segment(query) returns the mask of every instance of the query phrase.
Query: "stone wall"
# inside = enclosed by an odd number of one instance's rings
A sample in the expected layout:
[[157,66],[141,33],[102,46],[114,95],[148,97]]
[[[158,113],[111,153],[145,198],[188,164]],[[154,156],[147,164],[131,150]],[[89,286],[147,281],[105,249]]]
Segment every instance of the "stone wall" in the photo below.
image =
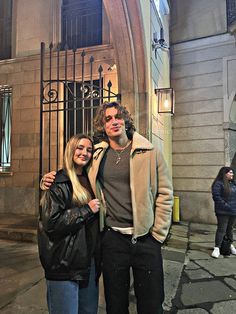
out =
[[58,21],[60,18],[59,12],[57,4],[59,4],[58,0],[20,0],[14,1],[13,10],[14,18],[13,25],[13,36],[14,40],[13,45],[13,56],[19,57],[24,56],[37,55],[39,52],[40,42],[46,42],[48,45],[54,38],[56,33],[59,31],[55,29],[56,21],[56,16]]
[[[150,125],[151,139],[153,144],[161,150],[163,151],[165,159],[169,168],[171,174],[172,172],[172,143],[171,120],[171,116],[167,114],[159,114],[158,111],[157,96],[153,93],[156,88],[170,88],[170,55],[168,50],[164,50],[159,48],[155,49],[151,48],[151,61],[150,63],[151,73],[152,106],[151,119]],[[162,8],[157,9],[153,1],[151,3],[151,21],[150,30],[151,36],[150,41],[153,42],[154,34],[156,34],[158,40],[160,37],[160,29],[163,28],[164,39],[169,47],[169,27],[170,13],[168,8]]]
[[7,175],[0,173],[0,213],[7,213],[35,214],[37,208],[38,196],[38,181],[39,159],[39,90],[40,63],[39,57],[32,57],[27,59],[2,61],[0,63],[0,84],[12,87],[12,154],[11,159],[12,165],[11,169],[12,173]]
[[[7,174],[0,173],[0,213],[28,214],[33,215],[37,214],[39,201],[38,195],[39,169],[39,150],[40,128],[40,56],[38,55],[3,61],[0,61],[0,84],[12,87],[12,150],[11,163],[12,161],[11,173]],[[112,91],[116,93],[118,88],[116,71],[108,71],[110,65],[114,64],[114,50],[110,45],[98,46],[100,47],[87,48],[85,61],[86,65],[85,74],[85,79],[89,78],[89,59],[92,54],[95,60],[94,65],[94,71],[102,64],[104,71],[103,70],[104,85],[110,80],[113,82]],[[82,61],[77,57],[78,62]],[[69,58],[71,53],[67,53]],[[78,68],[82,65],[78,64]],[[78,53],[80,55],[81,49]],[[53,76],[55,71],[54,67]]]
[[171,0],[171,43],[177,43],[185,41],[193,40],[197,38],[202,38],[216,35],[217,34],[225,33],[227,31],[226,16],[226,1],[218,0]]
[[224,93],[226,89],[230,95],[230,86],[227,82],[236,81],[236,73],[231,72],[225,73],[224,66],[225,60],[229,58],[233,60],[236,53],[234,37],[227,34],[190,41],[173,45],[172,50],[172,69],[171,71],[172,83],[176,93],[176,104],[175,115],[173,121],[173,177],[175,194],[180,196],[181,217],[185,220],[210,223],[215,223],[215,218],[211,193],[211,185],[219,170],[219,168],[225,165],[229,165],[232,158],[227,152],[227,145],[229,146],[234,136],[235,140],[235,132],[231,131],[229,125],[229,115],[225,118],[225,112],[229,112],[230,103],[226,101],[229,96]]

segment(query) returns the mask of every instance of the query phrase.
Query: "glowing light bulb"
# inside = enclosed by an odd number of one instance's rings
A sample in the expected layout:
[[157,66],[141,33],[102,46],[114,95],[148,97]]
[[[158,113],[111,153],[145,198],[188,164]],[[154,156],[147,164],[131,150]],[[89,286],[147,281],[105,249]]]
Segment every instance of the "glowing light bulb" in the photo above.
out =
[[164,104],[164,108],[167,108],[165,109],[169,108],[169,103],[168,99],[165,99]]

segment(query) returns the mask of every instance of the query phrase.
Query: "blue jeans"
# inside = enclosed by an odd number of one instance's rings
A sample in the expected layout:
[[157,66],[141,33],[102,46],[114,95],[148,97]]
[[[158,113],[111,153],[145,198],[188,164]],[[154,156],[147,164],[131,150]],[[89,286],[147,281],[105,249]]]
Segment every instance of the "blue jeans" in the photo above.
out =
[[87,287],[80,287],[80,282],[70,281],[59,281],[47,280],[47,300],[49,312],[51,314],[97,314],[98,308],[98,286],[95,281],[95,267],[93,262],[91,269],[89,282]]

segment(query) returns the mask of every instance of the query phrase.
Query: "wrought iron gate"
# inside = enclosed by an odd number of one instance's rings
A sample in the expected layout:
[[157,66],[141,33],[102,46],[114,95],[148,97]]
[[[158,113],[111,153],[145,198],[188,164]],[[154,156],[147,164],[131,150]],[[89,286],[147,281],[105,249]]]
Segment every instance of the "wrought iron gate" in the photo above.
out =
[[[112,84],[110,80],[105,89],[103,85],[103,69],[101,64],[94,76],[94,56],[89,56],[89,62],[85,63],[86,54],[84,50],[80,55],[76,49],[69,51],[67,46],[62,52],[60,45],[56,47],[50,44],[48,53],[45,53],[45,44],[41,43],[41,71],[40,94],[40,176],[46,172],[58,169],[62,167],[63,156],[65,145],[69,138],[73,135],[78,133],[82,133],[93,136],[93,120],[97,107],[105,101],[120,100],[119,95],[111,92]],[[85,75],[85,70],[89,71],[89,77]]]

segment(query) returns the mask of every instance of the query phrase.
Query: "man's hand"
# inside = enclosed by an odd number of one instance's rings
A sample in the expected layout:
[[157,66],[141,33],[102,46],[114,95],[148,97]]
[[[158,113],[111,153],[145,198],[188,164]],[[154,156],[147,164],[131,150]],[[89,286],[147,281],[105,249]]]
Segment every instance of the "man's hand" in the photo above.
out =
[[42,190],[46,190],[49,189],[53,182],[54,182],[56,173],[55,171],[52,171],[48,173],[43,176],[40,182],[40,187]]

